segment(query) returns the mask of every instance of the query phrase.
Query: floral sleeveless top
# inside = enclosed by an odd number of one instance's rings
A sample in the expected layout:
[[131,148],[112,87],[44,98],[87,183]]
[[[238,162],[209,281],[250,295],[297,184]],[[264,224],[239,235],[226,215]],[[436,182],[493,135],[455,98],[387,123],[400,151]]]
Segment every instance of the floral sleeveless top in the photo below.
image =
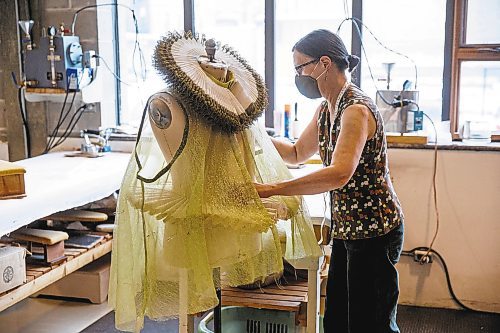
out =
[[337,111],[332,125],[327,102],[323,102],[318,118],[319,152],[324,165],[327,166],[331,164],[331,160],[341,128],[341,117],[346,108],[354,104],[361,104],[367,107],[373,114],[376,120],[377,126],[375,136],[366,142],[358,165],[352,177],[344,187],[330,191],[332,230],[332,237],[338,239],[349,240],[369,238],[384,235],[402,223],[404,218],[399,200],[393,188],[389,172],[387,156],[387,147],[383,120],[376,106],[371,99],[367,96],[357,87],[351,83],[339,98]]

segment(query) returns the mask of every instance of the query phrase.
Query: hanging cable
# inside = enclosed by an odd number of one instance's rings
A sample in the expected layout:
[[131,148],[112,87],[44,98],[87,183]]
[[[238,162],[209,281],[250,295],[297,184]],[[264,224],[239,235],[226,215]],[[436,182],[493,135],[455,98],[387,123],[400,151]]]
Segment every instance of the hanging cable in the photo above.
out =
[[[58,132],[60,128],[71,111],[73,106],[77,91],[74,91],[73,93],[72,100],[65,114],[64,111],[69,93],[70,93],[69,85],[70,80],[67,80],[66,91],[65,97],[59,115],[59,117],[53,130],[49,136],[49,139],[45,148],[44,153],[48,152],[53,148],[52,146],[54,142]],[[75,77],[73,74],[70,79]],[[76,80],[80,81],[81,77]]]
[[[428,247],[430,249],[421,257],[421,262],[428,260],[428,256],[431,251],[438,234],[440,225],[440,217],[438,204],[437,181],[437,174],[438,152],[437,146],[438,144],[438,136],[436,127],[433,121],[427,114],[428,113],[423,112],[424,116],[428,118],[432,125],[435,133],[434,151],[433,172],[432,180],[433,188],[433,197],[434,207],[436,218],[436,227],[435,232],[431,241]],[[417,106],[417,111],[421,110],[420,109],[417,103],[411,103]]]
[[49,136],[49,139],[46,145],[46,147],[44,153],[48,152],[51,149],[49,149],[53,143],[58,132],[63,123],[70,111],[74,102],[74,101],[76,94],[76,90],[74,93],[69,107],[66,112],[67,113],[64,112],[69,94],[70,90],[67,90],[65,96],[64,100],[62,104],[58,119],[54,128]]
[[31,156],[31,136],[28,124],[26,113],[23,102],[22,89],[24,88],[20,87],[18,89],[18,99],[19,107],[21,115],[22,123],[25,131],[26,137],[26,141],[27,155],[29,159]]
[[361,31],[356,21],[352,20],[351,18],[347,18],[342,21],[337,30],[337,34],[345,21],[346,22],[350,20],[352,21],[356,29],[358,36],[360,40],[360,45],[366,61],[372,81],[376,90],[376,93],[381,99],[385,104],[392,106],[392,103],[386,100],[385,98],[380,92],[377,86],[375,79],[373,75],[372,69],[370,64],[368,58],[362,39],[362,36]]
[[62,144],[69,136],[72,132],[76,126],[78,122],[82,116],[86,108],[87,109],[89,105],[90,104],[84,104],[75,110],[68,124],[68,125],[62,135],[48,148],[47,152]]
[[75,27],[77,18],[79,13],[87,9],[91,8],[95,8],[99,7],[108,6],[122,7],[127,9],[131,12],[134,23],[135,33],[135,40],[133,54],[132,53],[133,70],[137,79],[137,74],[135,65],[136,61],[135,59],[137,50],[139,53],[139,63],[141,72],[142,80],[145,81],[147,74],[146,64],[144,55],[138,39],[139,32],[138,23],[134,10],[128,6],[122,4],[112,3],[107,3],[105,4],[101,4],[91,5],[85,6],[81,8],[74,13],[71,29],[72,34],[75,35]]
[[351,17],[351,14],[349,8],[348,1],[346,0],[343,1],[344,9],[345,17],[347,18]]
[[97,55],[93,55],[93,57],[97,58],[104,63],[105,66],[108,70],[115,78],[117,80],[121,83],[128,86],[134,86],[133,84],[125,82],[113,71],[105,60],[104,58],[99,55],[95,54]]
[[[362,25],[372,36],[377,43],[385,49],[393,53],[403,57],[410,61],[413,65],[415,72],[415,89],[417,89],[418,83],[418,69],[415,61],[408,56],[400,52],[394,50],[388,47],[379,40],[375,35],[363,22],[363,21],[358,18],[354,17],[348,17],[342,21],[337,29],[337,33],[339,32],[343,24],[348,21],[352,21],[356,28],[360,41],[360,42],[363,47],[362,37],[360,29],[358,23]],[[364,51],[365,57],[366,59],[366,51]]]
[[23,97],[22,92],[23,86],[17,82],[16,76],[14,72],[11,72],[11,78],[14,84],[18,91],[17,97],[18,97],[19,108],[22,124],[25,132],[26,140],[26,151],[29,159],[30,156],[31,158],[31,137],[27,119],[25,106],[23,102]]
[[[59,130],[70,113],[74,103],[77,91],[74,91],[70,104],[66,112],[64,112],[66,105],[67,99],[69,95],[70,91],[69,86],[69,79],[66,88],[66,92],[65,97],[60,110],[58,119],[54,128],[49,136],[49,139],[44,150],[43,154],[45,154],[55,147],[54,142],[56,141],[56,137]],[[71,122],[67,125],[70,126]]]

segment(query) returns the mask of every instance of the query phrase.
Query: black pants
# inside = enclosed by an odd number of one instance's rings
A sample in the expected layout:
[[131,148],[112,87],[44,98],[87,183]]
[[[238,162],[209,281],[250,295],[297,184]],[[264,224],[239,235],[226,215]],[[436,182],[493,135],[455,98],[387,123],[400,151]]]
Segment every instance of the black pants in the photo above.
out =
[[333,240],[331,259],[328,277],[324,323],[324,333],[387,333],[400,332],[396,322],[396,311],[399,292],[398,273],[394,266],[399,260],[403,243],[404,226],[402,224],[385,235],[367,239],[346,241],[337,239]]

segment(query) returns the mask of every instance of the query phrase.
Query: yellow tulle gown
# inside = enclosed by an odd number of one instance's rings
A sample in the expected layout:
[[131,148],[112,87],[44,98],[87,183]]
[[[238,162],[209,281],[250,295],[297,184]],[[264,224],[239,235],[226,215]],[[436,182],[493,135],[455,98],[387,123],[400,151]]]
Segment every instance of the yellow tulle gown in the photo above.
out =
[[[194,111],[184,102],[185,98],[174,92],[169,92],[182,108],[187,120],[180,148],[175,152],[173,160],[167,163],[153,134],[146,110],[144,112],[136,146],[131,158],[120,190],[115,224],[109,294],[109,303],[115,311],[115,325],[119,330],[137,332],[142,329],[145,315],[154,320],[163,320],[210,310],[218,304],[216,287],[247,285],[283,270],[283,259],[317,258],[321,255],[304,202],[301,197],[273,197],[262,201],[255,189],[253,182],[269,183],[292,177],[264,129],[255,122],[245,129],[231,132],[223,131],[205,118],[209,112]],[[286,233],[286,248],[282,249],[277,226],[278,217]]]

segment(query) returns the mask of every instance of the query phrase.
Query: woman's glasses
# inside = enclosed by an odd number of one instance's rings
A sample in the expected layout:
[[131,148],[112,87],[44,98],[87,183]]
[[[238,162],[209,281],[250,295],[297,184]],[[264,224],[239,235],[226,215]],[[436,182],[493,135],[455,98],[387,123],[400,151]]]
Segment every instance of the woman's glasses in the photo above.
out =
[[294,67],[297,75],[301,75],[302,71],[303,68],[308,65],[316,62],[320,60],[318,59],[314,59],[309,61],[308,61],[302,64],[298,65]]

